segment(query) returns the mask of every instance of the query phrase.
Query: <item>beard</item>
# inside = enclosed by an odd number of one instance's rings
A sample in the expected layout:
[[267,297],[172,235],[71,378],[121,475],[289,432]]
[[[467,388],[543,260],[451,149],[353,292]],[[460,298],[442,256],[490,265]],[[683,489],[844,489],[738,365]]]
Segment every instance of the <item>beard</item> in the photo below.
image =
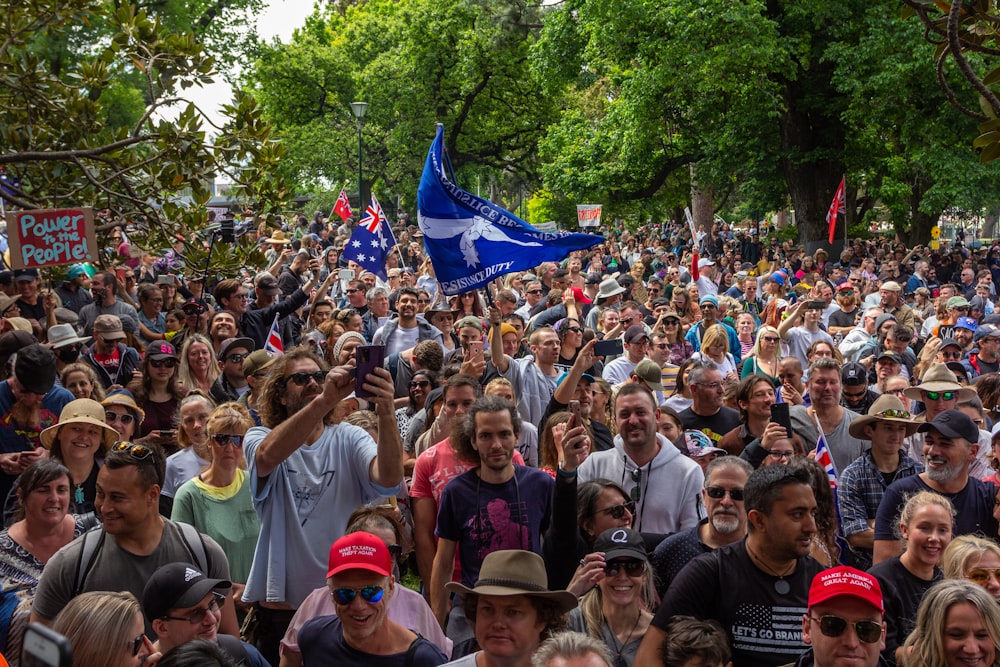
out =
[[962,474],[964,467],[962,463],[952,465],[948,465],[938,468],[927,466],[926,471],[928,478],[933,481],[939,483],[948,483],[954,481]]
[[737,531],[740,523],[739,518],[736,514],[731,514],[723,512],[717,512],[712,515],[711,520],[712,527],[719,533],[725,535],[729,535]]

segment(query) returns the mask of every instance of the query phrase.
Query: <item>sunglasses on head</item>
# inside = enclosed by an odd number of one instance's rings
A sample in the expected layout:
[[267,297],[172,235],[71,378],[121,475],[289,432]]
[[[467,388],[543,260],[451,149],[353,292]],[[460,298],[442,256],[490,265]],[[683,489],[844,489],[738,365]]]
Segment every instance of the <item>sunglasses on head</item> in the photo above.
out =
[[823,635],[833,638],[841,636],[846,630],[849,625],[853,626],[859,640],[865,643],[872,644],[878,642],[882,635],[882,624],[878,622],[869,620],[862,620],[851,623],[841,617],[830,615],[825,615],[819,618],[808,617],[818,624]]
[[645,568],[645,563],[637,559],[615,559],[605,564],[605,572],[606,576],[611,577],[617,576],[620,571],[624,570],[627,575],[633,577],[641,576],[644,572]]
[[178,365],[178,360],[173,358],[168,358],[160,360],[150,358],[150,365],[155,368],[164,368],[162,367],[173,368]]
[[744,499],[744,489],[727,489],[717,486],[710,486],[705,488],[706,493],[710,498],[718,500],[723,498],[727,493],[733,501],[738,502]]
[[131,414],[121,414],[111,411],[106,411],[106,422],[112,422],[117,421],[125,425],[132,424],[135,420]]
[[119,441],[112,446],[112,451],[119,452],[127,452],[131,458],[142,462],[152,456],[153,451],[144,445],[136,444],[126,441]]
[[221,448],[225,448],[226,446],[230,446],[238,448],[242,447],[244,436],[233,434],[213,434],[211,437],[217,447]]
[[369,585],[358,589],[352,588],[339,588],[335,589],[330,593],[334,602],[340,605],[348,605],[352,603],[359,593],[363,600],[370,603],[375,604],[381,601],[384,595],[384,590],[382,586],[376,585]]
[[932,391],[925,391],[924,393],[929,400],[941,400],[950,401],[957,397],[957,391],[946,391],[942,392]]
[[627,511],[631,515],[635,515],[635,502],[631,501],[628,501],[624,503],[612,506],[596,511],[590,516],[594,516],[601,513],[607,513],[614,519],[622,519]]
[[297,372],[283,378],[283,380],[286,384],[290,381],[297,386],[302,387],[307,386],[311,379],[321,386],[324,383],[327,373],[321,370],[320,371],[308,372]]

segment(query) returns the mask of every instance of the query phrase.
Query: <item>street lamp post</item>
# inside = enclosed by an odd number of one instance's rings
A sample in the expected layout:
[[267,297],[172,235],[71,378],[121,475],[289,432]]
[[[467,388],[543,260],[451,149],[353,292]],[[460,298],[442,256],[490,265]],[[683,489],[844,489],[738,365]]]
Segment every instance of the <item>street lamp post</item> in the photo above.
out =
[[363,190],[362,153],[363,149],[362,140],[362,131],[364,120],[368,104],[365,102],[356,101],[351,103],[351,109],[357,121],[358,145],[358,170],[359,216],[365,209]]

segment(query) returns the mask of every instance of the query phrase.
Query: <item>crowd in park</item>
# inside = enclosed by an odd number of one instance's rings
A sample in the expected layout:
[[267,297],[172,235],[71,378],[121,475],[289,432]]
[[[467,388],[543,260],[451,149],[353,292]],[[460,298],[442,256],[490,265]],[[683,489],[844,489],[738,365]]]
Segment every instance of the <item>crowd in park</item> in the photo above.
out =
[[439,281],[422,229],[404,216],[391,225],[395,244],[375,270],[349,258],[359,222],[316,214],[249,228],[241,243],[258,243],[265,262],[224,277],[186,264],[184,239],[168,248],[149,248],[123,228],[112,232],[113,264],[70,264],[56,286],[34,268],[0,271],[0,490],[5,522],[0,535],[0,656],[13,666],[41,639],[72,647],[74,667],[220,665],[415,667],[599,667],[1000,666],[1000,506],[996,478],[1000,465],[1000,244],[943,240],[933,249],[880,238],[849,241],[837,256],[758,233],[759,227],[715,225],[693,244],[688,226],[669,223],[612,231],[554,261],[497,276],[477,289],[449,295]]

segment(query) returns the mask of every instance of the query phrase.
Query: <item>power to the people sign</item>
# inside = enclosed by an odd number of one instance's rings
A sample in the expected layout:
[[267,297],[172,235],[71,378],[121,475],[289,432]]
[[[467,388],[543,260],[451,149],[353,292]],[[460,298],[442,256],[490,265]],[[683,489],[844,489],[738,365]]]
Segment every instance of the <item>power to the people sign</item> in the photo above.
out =
[[86,207],[79,208],[38,210],[10,212],[6,215],[11,267],[17,269],[63,265],[96,260],[98,255],[93,209]]

